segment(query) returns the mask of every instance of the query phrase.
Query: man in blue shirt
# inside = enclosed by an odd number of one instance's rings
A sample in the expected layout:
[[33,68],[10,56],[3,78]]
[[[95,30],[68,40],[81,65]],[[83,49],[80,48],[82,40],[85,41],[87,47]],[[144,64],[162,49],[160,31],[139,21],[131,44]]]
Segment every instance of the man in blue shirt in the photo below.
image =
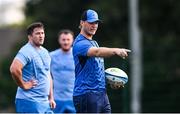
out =
[[56,104],[57,104],[55,109],[53,111],[56,113],[75,113],[75,108],[73,102],[73,92],[75,76],[75,69],[73,57],[72,52],[72,47],[73,39],[74,35],[72,31],[67,29],[63,29],[65,30],[61,30],[58,35],[58,43],[59,43],[61,48],[56,49],[56,50],[51,52],[50,54],[51,58],[51,73],[53,78],[54,86],[54,97]]
[[75,64],[75,85],[73,95],[73,99],[76,110],[76,112],[81,113],[89,112],[92,113],[111,113],[111,109],[108,97],[107,98],[105,83],[104,62],[103,57],[109,57],[115,55],[119,56],[123,58],[127,57],[130,50],[121,48],[115,48],[99,47],[96,41],[92,39],[93,35],[95,35],[96,31],[98,28],[98,24],[100,21],[98,17],[98,14],[93,10],[90,9],[83,12],[80,23],[80,29],[81,29],[80,33],[76,38],[73,45],[73,53]]
[[51,59],[48,52],[45,48],[41,46],[44,42],[45,35],[44,31],[44,27],[42,23],[38,22],[36,22],[28,26],[27,31],[28,39],[28,43],[23,46],[19,51],[15,57],[10,67],[10,71],[12,75],[12,77],[18,86],[15,102],[16,106],[16,112],[19,113],[54,113],[51,109],[55,108],[55,104],[53,96],[52,83],[52,81],[50,73],[50,65]]

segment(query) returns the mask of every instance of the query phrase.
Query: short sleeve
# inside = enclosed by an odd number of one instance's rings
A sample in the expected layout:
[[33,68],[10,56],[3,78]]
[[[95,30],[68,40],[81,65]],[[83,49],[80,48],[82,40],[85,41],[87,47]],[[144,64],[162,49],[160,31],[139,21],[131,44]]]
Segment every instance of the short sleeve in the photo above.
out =
[[23,65],[24,66],[28,63],[29,59],[27,58],[29,58],[27,53],[22,53],[24,52],[20,50],[17,54],[15,58],[16,59],[18,59]]
[[73,53],[76,55],[83,56],[87,56],[87,54],[90,47],[91,49],[92,45],[89,41],[85,40],[81,40],[81,41],[75,43],[73,47]]

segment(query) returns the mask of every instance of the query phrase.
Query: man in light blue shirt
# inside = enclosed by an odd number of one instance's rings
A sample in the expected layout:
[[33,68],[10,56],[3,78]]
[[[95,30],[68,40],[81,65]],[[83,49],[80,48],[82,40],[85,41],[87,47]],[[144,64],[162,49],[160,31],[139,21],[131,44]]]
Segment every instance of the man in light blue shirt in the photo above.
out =
[[55,104],[53,96],[52,85],[52,81],[50,73],[50,65],[51,59],[48,52],[45,48],[41,46],[44,42],[45,35],[44,31],[44,27],[42,23],[38,22],[36,23],[32,23],[32,24],[28,26],[27,31],[28,39],[28,43],[23,46],[19,51],[15,57],[10,67],[10,71],[12,75],[12,77],[18,86],[15,103],[16,105],[16,112],[19,113],[53,113],[52,109],[55,108]]
[[74,35],[72,31],[71,30],[63,29],[65,30],[61,30],[58,35],[58,43],[59,43],[61,48],[56,49],[56,50],[51,52],[50,54],[51,58],[51,73],[53,78],[54,86],[54,97],[56,104],[57,104],[55,109],[53,111],[56,113],[75,113],[75,110],[73,102],[73,96],[72,98],[74,85],[75,75],[75,69],[73,57],[72,53],[72,49],[73,37]]

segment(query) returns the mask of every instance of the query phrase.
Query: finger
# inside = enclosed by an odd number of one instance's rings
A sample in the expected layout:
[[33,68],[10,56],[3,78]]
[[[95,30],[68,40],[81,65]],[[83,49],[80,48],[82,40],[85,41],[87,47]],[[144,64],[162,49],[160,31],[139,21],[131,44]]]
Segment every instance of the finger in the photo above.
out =
[[128,56],[127,52],[123,49],[121,52],[121,56],[124,60],[125,58],[126,57]]
[[53,109],[56,108],[56,103],[54,101],[53,105]]
[[33,80],[30,81],[32,85],[32,87],[33,87],[37,86],[38,82],[38,81],[33,79]]
[[123,57],[124,57],[124,50],[122,49],[120,49],[118,53],[118,56]]
[[37,86],[38,83],[36,82],[31,83],[34,85],[32,86]]
[[123,82],[120,83],[121,87],[125,88],[124,87],[124,86]]
[[38,80],[33,80],[33,82],[32,80],[33,84],[38,84]]
[[123,50],[124,54],[124,57],[127,57],[128,55],[125,49]]
[[127,49],[124,50],[127,52],[131,52],[131,50]]
[[52,102],[50,104],[51,109],[54,109],[55,108],[55,104],[56,103]]

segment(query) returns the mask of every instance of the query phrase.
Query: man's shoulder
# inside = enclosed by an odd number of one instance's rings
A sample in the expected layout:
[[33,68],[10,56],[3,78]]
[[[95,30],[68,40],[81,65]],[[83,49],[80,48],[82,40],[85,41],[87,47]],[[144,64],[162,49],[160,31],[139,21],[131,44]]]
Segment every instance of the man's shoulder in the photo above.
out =
[[85,38],[84,37],[84,36],[80,34],[75,38],[75,42],[84,41],[87,39]]
[[49,53],[51,56],[57,55],[59,51],[59,49],[56,49],[52,51]]
[[32,57],[32,50],[31,46],[27,43],[25,45],[21,47],[21,48],[18,52],[15,58],[19,59],[21,62],[26,63],[24,62]]
[[45,47],[41,46],[41,49],[44,51],[49,52]]
[[19,52],[23,53],[27,53],[33,49],[30,48],[32,48],[27,42],[25,45],[20,48]]
[[78,35],[75,40],[73,46],[76,45],[82,46],[85,45],[90,45],[91,44],[90,41],[83,36],[81,34],[80,36]]

